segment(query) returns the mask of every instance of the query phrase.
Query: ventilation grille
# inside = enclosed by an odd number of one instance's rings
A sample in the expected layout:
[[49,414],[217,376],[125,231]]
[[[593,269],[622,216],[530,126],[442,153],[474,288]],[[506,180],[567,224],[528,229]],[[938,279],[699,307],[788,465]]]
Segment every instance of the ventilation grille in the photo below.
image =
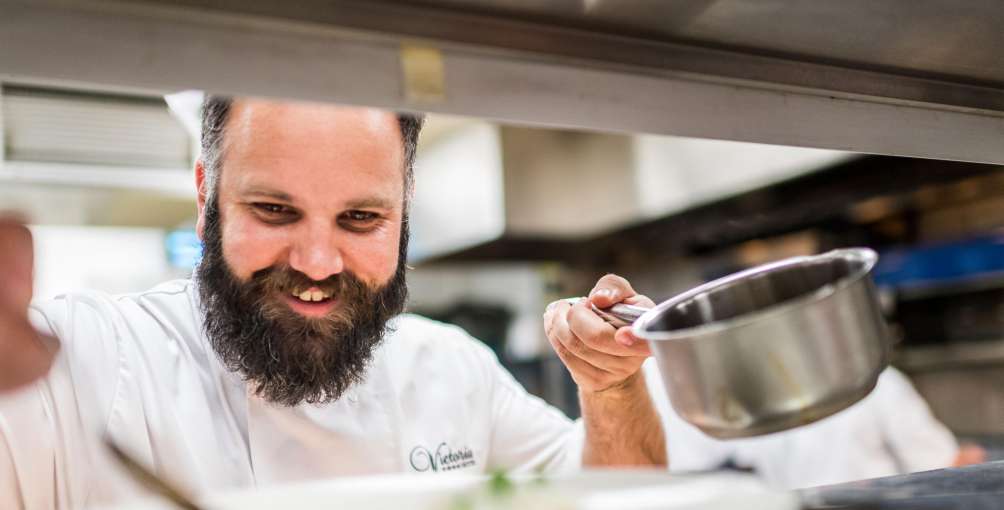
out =
[[190,166],[193,143],[180,123],[171,116],[164,101],[158,98],[143,98],[100,95],[44,89],[35,89],[7,86],[2,91],[2,104],[5,159],[11,161],[73,163],[79,164],[159,168],[184,168]]

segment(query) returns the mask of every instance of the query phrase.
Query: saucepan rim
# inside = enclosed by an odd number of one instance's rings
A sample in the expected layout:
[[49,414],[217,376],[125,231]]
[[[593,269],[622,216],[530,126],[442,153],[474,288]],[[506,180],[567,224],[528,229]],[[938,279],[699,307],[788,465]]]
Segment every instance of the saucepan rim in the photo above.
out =
[[[849,287],[853,286],[868,277],[878,260],[878,255],[873,249],[863,247],[837,249],[816,255],[794,257],[758,266],[723,277],[690,289],[659,304],[646,312],[633,323],[632,332],[636,337],[655,342],[688,340],[703,336],[768,320],[775,317],[791,313],[796,313],[813,304],[825,300]],[[699,295],[754,275],[772,272],[785,268],[805,263],[820,263],[827,259],[858,260],[862,262],[862,266],[850,274],[838,279],[804,295],[769,306],[757,311],[685,328],[668,331],[648,331],[646,327],[668,310]]]

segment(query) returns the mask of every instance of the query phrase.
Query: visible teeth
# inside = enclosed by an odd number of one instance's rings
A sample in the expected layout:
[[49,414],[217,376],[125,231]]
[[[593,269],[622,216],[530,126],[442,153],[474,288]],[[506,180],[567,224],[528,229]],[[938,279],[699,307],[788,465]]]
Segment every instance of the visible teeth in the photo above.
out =
[[301,292],[292,291],[291,294],[295,297],[306,302],[319,302],[327,299],[331,297],[329,293],[319,290],[312,290],[308,289]]

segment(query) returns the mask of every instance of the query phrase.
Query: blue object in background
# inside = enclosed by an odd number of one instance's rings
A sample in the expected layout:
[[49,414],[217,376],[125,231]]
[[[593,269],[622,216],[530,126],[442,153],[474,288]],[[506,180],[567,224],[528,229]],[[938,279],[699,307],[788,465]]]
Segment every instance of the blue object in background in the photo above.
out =
[[1004,273],[1004,234],[994,234],[964,240],[888,250],[881,253],[873,274],[876,284],[883,287],[908,288],[927,286],[970,280],[977,277]]
[[178,268],[192,270],[201,259],[202,253],[202,244],[194,230],[178,230],[168,233],[165,239],[165,246],[167,253],[169,263],[173,266]]

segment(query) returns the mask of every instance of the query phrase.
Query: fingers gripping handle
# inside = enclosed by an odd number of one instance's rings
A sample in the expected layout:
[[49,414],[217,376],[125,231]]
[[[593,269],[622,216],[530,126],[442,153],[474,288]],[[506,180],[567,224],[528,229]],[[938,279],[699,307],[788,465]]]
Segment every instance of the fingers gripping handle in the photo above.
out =
[[[621,303],[619,303],[607,308],[599,308],[594,305],[591,305],[592,310],[605,321],[615,327],[618,328],[632,325],[639,317],[649,310],[648,308]],[[568,298],[563,301],[574,304],[587,298],[580,298]]]
[[592,308],[594,312],[614,327],[618,328],[632,325],[636,320],[649,310],[648,308],[620,303],[607,308],[601,309],[593,305]]

